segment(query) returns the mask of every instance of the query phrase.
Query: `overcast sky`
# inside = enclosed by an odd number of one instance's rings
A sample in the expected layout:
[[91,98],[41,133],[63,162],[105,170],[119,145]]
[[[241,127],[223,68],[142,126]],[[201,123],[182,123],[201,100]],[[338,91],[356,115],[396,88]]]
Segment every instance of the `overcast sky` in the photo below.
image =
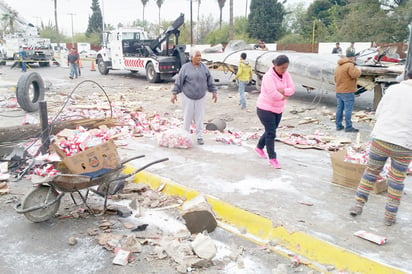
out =
[[[72,22],[71,18],[73,18],[73,25],[74,33],[86,31],[89,17],[92,12],[90,8],[93,0],[57,0],[58,17],[60,30],[66,35],[71,35],[72,29]],[[125,25],[137,19],[142,19],[142,12],[143,6],[140,0],[99,0],[100,6],[103,12],[105,23],[116,26],[120,22]],[[2,0],[19,13],[21,17],[35,25],[40,25],[42,21],[46,26],[50,21],[54,26],[54,0]],[[184,13],[186,21],[190,20],[190,0],[165,0],[160,10],[160,15],[162,20],[174,20],[182,13]],[[219,17],[219,8],[217,0],[201,0],[199,12],[201,16],[207,16],[211,14],[217,21]],[[158,23],[158,14],[159,10],[155,0],[149,0],[145,8],[145,19],[153,23]],[[234,0],[234,16],[244,16],[249,7],[251,0]],[[229,21],[229,0],[227,0],[223,10],[223,21]],[[192,4],[193,20],[197,20],[198,2],[193,0]],[[304,0],[288,0],[286,4],[295,4]],[[303,1],[309,3],[313,2],[311,1]]]

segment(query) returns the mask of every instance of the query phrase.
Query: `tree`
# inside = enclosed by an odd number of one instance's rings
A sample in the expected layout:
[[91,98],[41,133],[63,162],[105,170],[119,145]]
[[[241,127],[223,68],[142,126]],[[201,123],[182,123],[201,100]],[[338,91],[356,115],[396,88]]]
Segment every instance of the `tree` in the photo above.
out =
[[2,15],[1,20],[3,23],[3,32],[6,33],[12,33],[15,31],[14,26],[17,16],[17,12],[13,11],[8,12],[10,13],[6,13]]
[[92,6],[90,7],[92,10],[92,14],[89,18],[88,27],[86,32],[86,36],[88,37],[93,33],[102,33],[103,29],[102,14],[99,3],[99,0],[92,0]]
[[250,12],[248,17],[249,23],[247,31],[250,37],[263,40],[267,42],[272,42],[277,40],[283,35],[284,31],[283,20],[285,16],[286,12],[284,6],[276,0],[252,0],[250,6]]
[[225,4],[226,0],[218,0],[219,9],[220,9],[219,25],[220,29],[222,26],[222,11]]
[[229,27],[230,25],[229,38],[231,40],[233,40],[234,36],[234,32],[233,17],[233,0],[231,0],[229,1],[230,5],[230,12]]
[[159,21],[158,20],[159,24],[159,35],[160,33],[161,20],[160,15],[161,7],[164,2],[164,0],[156,0],[156,3],[159,9],[158,15]]
[[143,13],[142,18],[143,23],[144,21],[145,15],[144,17],[145,13],[145,7],[149,0],[141,0],[143,6],[142,13]]
[[54,0],[54,9],[55,25],[56,33],[59,33],[58,23],[57,8],[57,0]]

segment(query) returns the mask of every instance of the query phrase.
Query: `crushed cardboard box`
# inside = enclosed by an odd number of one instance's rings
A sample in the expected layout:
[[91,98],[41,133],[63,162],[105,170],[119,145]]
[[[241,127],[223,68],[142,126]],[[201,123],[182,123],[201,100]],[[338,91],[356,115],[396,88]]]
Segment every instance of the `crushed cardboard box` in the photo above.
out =
[[[354,163],[346,162],[344,161],[346,153],[346,150],[339,150],[341,151],[333,152],[330,154],[333,171],[332,182],[344,186],[353,188],[357,188],[366,167],[366,165]],[[378,180],[375,184],[373,191],[373,193],[378,194],[387,190],[387,184],[386,180]]]

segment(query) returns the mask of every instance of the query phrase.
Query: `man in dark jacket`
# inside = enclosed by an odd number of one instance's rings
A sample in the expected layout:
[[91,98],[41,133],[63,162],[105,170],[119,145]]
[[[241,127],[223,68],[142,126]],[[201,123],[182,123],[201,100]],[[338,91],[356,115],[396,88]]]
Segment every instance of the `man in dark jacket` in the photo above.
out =
[[72,48],[69,55],[68,56],[68,64],[70,67],[70,72],[69,77],[70,79],[77,78],[79,75],[79,68],[78,66],[80,57],[75,48]]
[[[356,68],[354,64],[355,55],[352,51],[348,51],[345,57],[338,60],[338,65],[335,70],[334,78],[336,86],[336,97],[337,101],[336,118],[336,129],[339,131],[345,129],[345,132],[358,132],[359,130],[353,127],[351,119],[355,98],[355,93],[357,89],[357,78],[359,78],[361,74],[360,69]],[[345,127],[342,125],[343,117],[343,111],[345,114]]]

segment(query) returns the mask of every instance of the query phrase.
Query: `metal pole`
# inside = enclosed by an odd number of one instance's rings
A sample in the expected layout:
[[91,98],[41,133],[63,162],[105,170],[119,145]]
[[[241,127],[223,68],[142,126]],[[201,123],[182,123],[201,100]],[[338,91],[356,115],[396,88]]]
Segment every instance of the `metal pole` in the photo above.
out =
[[40,101],[39,104],[40,119],[41,131],[41,143],[42,141],[41,151],[42,155],[46,154],[50,145],[48,117],[47,108],[47,102],[43,101]]
[[68,13],[71,17],[71,28],[72,34],[71,32],[72,36],[71,34],[72,45],[72,49],[74,46],[74,37],[73,39],[74,35],[73,20],[73,15],[76,15],[73,13]]

